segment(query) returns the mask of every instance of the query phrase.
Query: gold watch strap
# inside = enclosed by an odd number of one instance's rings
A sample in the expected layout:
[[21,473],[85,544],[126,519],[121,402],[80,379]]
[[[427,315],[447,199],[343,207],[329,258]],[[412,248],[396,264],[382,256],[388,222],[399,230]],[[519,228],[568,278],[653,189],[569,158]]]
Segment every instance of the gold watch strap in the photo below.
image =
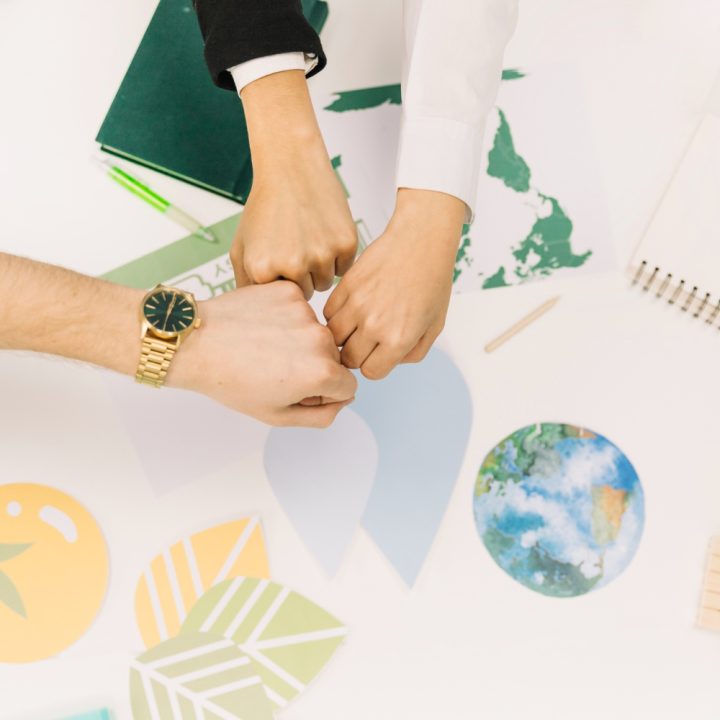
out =
[[146,335],[142,340],[142,346],[139,364],[136,373],[136,381],[145,384],[158,388],[163,385],[171,362],[177,349],[177,341],[169,342],[152,336]]

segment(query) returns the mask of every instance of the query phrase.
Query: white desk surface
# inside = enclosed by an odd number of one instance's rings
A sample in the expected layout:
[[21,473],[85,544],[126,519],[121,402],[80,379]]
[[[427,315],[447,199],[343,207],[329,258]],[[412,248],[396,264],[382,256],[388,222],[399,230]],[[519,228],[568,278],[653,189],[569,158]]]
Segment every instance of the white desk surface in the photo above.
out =
[[[273,577],[310,596],[348,623],[351,635],[313,687],[281,715],[289,720],[507,719],[682,718],[704,720],[720,717],[720,635],[693,629],[707,540],[720,530],[720,384],[717,380],[720,334],[628,290],[619,273],[455,297],[441,344],[461,367],[474,395],[475,419],[468,453],[438,538],[415,587],[409,591],[361,529],[337,577],[329,580],[302,546],[267,485],[260,451],[160,498],[150,488],[100,373],[73,363],[8,353],[0,355],[0,482],[37,482],[58,486],[89,506],[106,534],[113,571],[107,601],[91,630],[61,658],[28,666],[0,666],[0,717],[48,718],[96,704],[109,704],[122,720],[129,718],[127,671],[130,658],[142,649],[132,615],[134,584],[149,558],[185,532],[234,516],[258,513],[264,523]],[[152,0],[113,3],[84,0],[0,0],[0,195],[2,206],[0,248],[97,274],[179,237],[173,226],[99,177],[89,163],[93,138],[154,9]],[[623,267],[698,117],[720,61],[720,8],[715,0],[586,0],[526,1],[506,67],[571,60],[584,77],[614,238]],[[646,493],[646,529],[639,551],[628,571],[602,591],[569,601],[552,600],[527,591],[498,570],[476,534],[471,501],[476,470],[485,453],[510,431],[539,420],[565,421],[593,428],[616,441],[636,465]],[[322,36],[332,63],[313,85],[329,91],[398,81],[400,0],[331,0],[331,17]],[[235,204],[164,177],[152,176],[156,185],[209,223],[236,211]],[[563,299],[553,311],[492,356],[482,346],[524,313],[558,292]]]

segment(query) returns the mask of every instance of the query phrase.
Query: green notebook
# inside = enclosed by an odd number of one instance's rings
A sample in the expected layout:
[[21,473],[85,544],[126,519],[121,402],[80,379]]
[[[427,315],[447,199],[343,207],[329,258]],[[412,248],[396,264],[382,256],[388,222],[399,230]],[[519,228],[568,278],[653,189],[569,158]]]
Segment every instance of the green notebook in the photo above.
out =
[[[244,203],[252,183],[252,169],[242,104],[235,93],[217,88],[212,82],[204,61],[202,37],[191,0],[161,0],[96,138],[103,150]],[[320,0],[302,0],[303,12],[318,33],[328,17],[328,4]]]

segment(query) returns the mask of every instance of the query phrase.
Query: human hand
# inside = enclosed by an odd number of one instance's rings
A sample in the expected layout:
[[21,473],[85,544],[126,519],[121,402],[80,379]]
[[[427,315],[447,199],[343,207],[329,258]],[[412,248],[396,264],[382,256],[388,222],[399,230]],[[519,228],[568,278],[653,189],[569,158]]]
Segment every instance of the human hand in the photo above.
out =
[[199,304],[200,327],[187,337],[174,360],[168,376],[168,384],[202,393],[231,408],[273,425],[295,425],[313,427],[328,427],[341,409],[353,401],[357,385],[356,378],[339,363],[339,352],[328,329],[319,323],[297,286],[289,282],[276,282],[265,285],[238,289]]
[[368,379],[384,378],[398,363],[422,361],[443,328],[450,298],[455,260],[465,214],[465,203],[452,196],[432,191],[400,189],[394,214],[385,232],[368,247],[334,290],[325,307],[324,314],[337,345],[342,346],[341,361],[347,368],[359,368]]
[[301,71],[287,71],[268,76],[250,84],[241,93],[247,119],[254,173],[253,186],[240,221],[230,254],[238,287],[250,284],[263,284],[279,279],[291,280],[300,286],[307,300],[317,290],[328,290],[337,276],[343,275],[353,264],[357,247],[357,232],[344,191],[331,165],[311,104],[304,75]]

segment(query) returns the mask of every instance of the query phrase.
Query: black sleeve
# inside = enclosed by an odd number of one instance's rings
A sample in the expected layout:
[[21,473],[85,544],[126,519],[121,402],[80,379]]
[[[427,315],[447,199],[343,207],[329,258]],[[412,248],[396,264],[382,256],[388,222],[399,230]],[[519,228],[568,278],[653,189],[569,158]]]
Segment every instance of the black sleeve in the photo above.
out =
[[263,56],[298,51],[317,56],[319,62],[310,74],[318,73],[326,65],[326,58],[318,35],[303,15],[300,0],[193,0],[205,44],[205,57],[214,82],[220,87],[231,90],[235,89],[231,74],[227,70],[237,64]]

